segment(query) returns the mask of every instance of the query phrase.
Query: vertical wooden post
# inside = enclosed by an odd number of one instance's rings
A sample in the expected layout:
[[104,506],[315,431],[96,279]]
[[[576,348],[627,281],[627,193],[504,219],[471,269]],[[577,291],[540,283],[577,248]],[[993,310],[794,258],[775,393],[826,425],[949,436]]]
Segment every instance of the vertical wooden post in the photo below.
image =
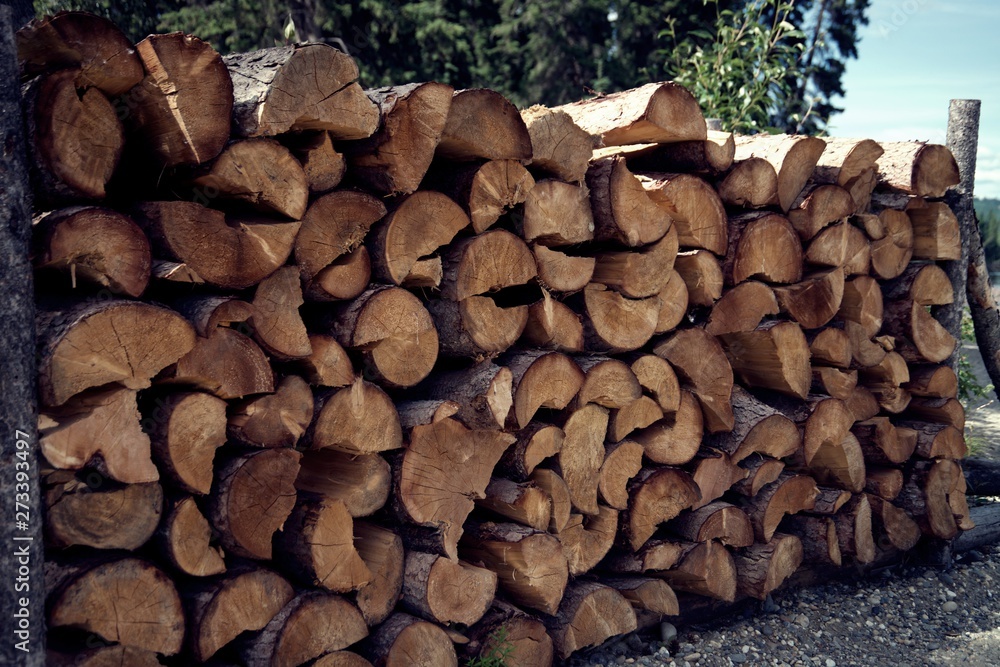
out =
[[0,482],[0,626],[0,665],[45,665],[45,637],[42,523],[37,445],[36,364],[33,280],[28,254],[31,231],[31,200],[14,32],[24,18],[16,18],[10,6],[0,5],[0,180],[0,315],[4,320],[0,326]]
[[[934,315],[951,334],[960,339],[962,314],[966,304],[966,286],[968,281],[969,247],[971,239],[980,235],[975,221],[973,207],[973,196],[978,139],[980,102],[976,100],[951,100],[949,107],[949,118],[947,132],[947,145],[954,155],[958,164],[961,182],[947,193],[946,200],[959,220],[962,243],[962,254],[960,259],[949,262],[944,267],[955,290],[955,303],[935,309]],[[958,348],[947,362],[953,369],[957,366]]]

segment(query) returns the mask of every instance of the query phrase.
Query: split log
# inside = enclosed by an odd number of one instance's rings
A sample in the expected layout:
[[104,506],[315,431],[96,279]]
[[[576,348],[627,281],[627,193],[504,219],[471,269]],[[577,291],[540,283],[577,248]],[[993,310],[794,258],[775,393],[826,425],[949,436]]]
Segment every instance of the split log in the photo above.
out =
[[411,551],[406,555],[402,602],[405,607],[424,618],[444,624],[455,623],[471,625],[479,621],[486,612],[493,600],[497,585],[497,575],[489,570],[459,561],[455,562],[441,556],[417,551]]
[[679,404],[675,412],[646,428],[631,433],[631,439],[642,446],[646,458],[655,463],[670,465],[682,465],[692,460],[698,452],[704,433],[704,417],[698,401],[694,394],[686,390],[680,390]]
[[267,448],[276,447],[294,447],[312,420],[314,412],[313,397],[310,387],[302,378],[292,375],[284,378],[277,386],[274,393],[249,400],[232,407],[229,414],[227,432],[230,438],[247,446]]
[[757,281],[746,281],[726,291],[718,301],[713,305],[705,327],[706,332],[716,336],[739,332],[749,332],[755,330],[766,316],[778,314],[779,308],[775,293],[769,286]]
[[336,651],[326,654],[312,663],[313,667],[372,667],[372,663],[361,656],[350,651]]
[[442,193],[431,191],[420,191],[403,198],[385,218],[373,227],[368,244],[368,249],[372,258],[373,274],[379,281],[409,287],[437,287],[441,279],[442,267],[440,258],[432,256],[442,247],[450,243],[457,233],[469,225],[471,221],[459,205]]
[[272,620],[295,596],[293,588],[284,578],[270,570],[249,566],[245,566],[236,571],[232,571],[220,577],[195,584],[188,593],[187,607],[188,627],[187,643],[193,658],[200,662],[206,661],[244,632],[263,630]]
[[915,453],[922,458],[931,459],[948,459],[957,460],[964,459],[967,453],[966,443],[962,432],[956,428],[945,424],[934,424],[911,421],[899,421],[898,426],[904,428],[912,429],[917,433]]
[[507,449],[498,465],[498,472],[519,482],[528,479],[539,465],[547,458],[557,455],[561,449],[564,438],[564,433],[562,429],[556,426],[539,422],[530,422],[526,427],[518,429],[517,440],[512,447]]
[[485,497],[476,500],[476,505],[484,509],[537,530],[547,530],[551,520],[551,500],[547,492],[540,487],[529,482],[519,483],[507,479],[494,477],[486,487]]
[[613,550],[602,564],[602,568],[618,574],[632,574],[655,573],[658,577],[672,568],[696,545],[693,544],[654,538],[649,540],[638,550],[634,552],[630,549]]
[[88,633],[95,638],[127,647],[155,652],[167,656],[178,654],[181,649],[185,631],[185,616],[177,590],[166,574],[146,561],[127,557],[109,560],[103,559],[74,560],[66,562],[47,559],[45,589],[48,593],[47,608],[47,628],[54,629],[68,627]]
[[128,114],[124,120],[149,154],[166,167],[184,164],[200,164],[218,156],[228,141],[233,107],[233,84],[223,59],[209,44],[195,37],[177,32],[172,34],[152,35],[137,44],[135,49],[146,72],[145,78],[128,92]]
[[785,472],[780,475],[777,480],[765,486],[751,498],[741,500],[741,505],[752,523],[756,540],[763,543],[770,542],[781,520],[786,514],[793,515],[801,511],[813,509],[819,491],[813,478],[806,475],[799,475]]
[[368,98],[356,81],[359,75],[358,67],[350,56],[328,44],[309,44],[273,47],[248,53],[229,54],[224,60],[232,77],[235,102],[233,108],[233,126],[238,135],[247,137],[272,136],[291,131],[326,130],[336,139],[363,139],[374,133],[379,124],[379,110]]
[[300,163],[304,172],[310,195],[320,195],[334,189],[340,184],[346,172],[347,162],[344,155],[335,148],[330,133],[326,131],[311,131],[286,135],[283,138],[284,143]]
[[670,214],[681,247],[706,249],[717,255],[724,255],[728,246],[728,236],[726,212],[721,199],[715,191],[707,182],[693,175],[665,173],[639,173],[640,181],[651,199]]
[[609,417],[608,409],[595,404],[587,404],[573,410],[568,416],[563,426],[565,436],[557,459],[561,475],[568,488],[573,507],[585,514],[592,515],[600,513],[597,500],[600,477],[599,473],[605,457],[604,443]]
[[776,458],[784,458],[793,454],[802,445],[802,438],[796,425],[791,419],[737,385],[733,389],[731,398],[734,415],[734,428],[730,431],[713,435],[705,441],[705,445],[726,453],[734,463],[739,463],[755,452]]
[[52,200],[69,199],[104,199],[106,187],[120,160],[124,145],[123,128],[114,107],[98,88],[89,88],[78,93],[75,81],[85,76],[80,69],[66,69],[39,77],[27,85],[24,92],[24,107],[35,186],[42,199]]
[[961,468],[953,461],[943,459],[939,461],[920,461],[915,464],[908,480],[896,501],[905,512],[915,519],[923,533],[945,540],[949,540],[959,534],[959,527],[949,499],[958,477],[962,475]]
[[446,123],[436,150],[436,157],[447,160],[460,161],[511,159],[527,162],[532,158],[532,147],[530,135],[516,107],[499,93],[486,88],[458,90],[454,92]]
[[681,514],[669,523],[668,530],[689,542],[706,542],[717,539],[721,544],[732,547],[750,547],[754,540],[753,528],[746,514],[736,506],[720,501],[715,501]]
[[928,312],[927,308],[916,302],[908,300],[898,300],[886,305],[882,331],[895,337],[897,350],[908,363],[919,363],[923,362],[940,363],[949,358],[957,345],[957,340]]
[[290,449],[268,449],[235,456],[216,464],[216,475],[208,511],[210,521],[219,533],[219,540],[227,553],[249,558],[268,559],[272,558],[272,535],[282,527],[295,505],[295,491],[294,482],[299,470],[300,453]]
[[[529,306],[527,323],[522,336],[525,342],[534,347],[570,353],[584,351],[584,330],[580,316],[563,303],[552,298],[543,287],[542,292],[542,300]],[[544,283],[544,267],[539,263],[539,280]],[[538,260],[540,247],[536,247],[536,263]],[[589,273],[585,271],[584,275],[589,281]]]
[[571,255],[539,244],[532,246],[532,252],[537,266],[539,283],[545,288],[555,292],[573,292],[581,290],[590,282],[596,268],[597,258]]
[[880,221],[885,229],[885,236],[871,243],[871,268],[874,276],[883,279],[895,278],[904,271],[913,255],[913,245],[914,241],[913,228],[909,218],[905,212],[892,209],[883,209],[878,216]]
[[811,393],[828,395],[844,401],[850,400],[858,383],[858,370],[846,371],[838,368],[813,365],[812,370],[812,376]]
[[650,612],[657,618],[664,616],[679,616],[679,606],[676,595],[667,582],[661,579],[649,577],[608,578],[603,576],[602,583],[615,589],[627,599],[637,614],[642,611]]
[[553,649],[552,642],[543,623],[503,601],[495,600],[492,606],[480,621],[467,632],[470,640],[463,650],[468,654],[486,661],[491,655],[503,654],[506,667],[550,667],[553,659]]
[[72,207],[51,212],[36,220],[33,226],[33,265],[37,270],[69,272],[71,288],[75,289],[77,278],[132,297],[139,297],[145,290],[150,278],[151,262],[149,242],[139,227],[128,217],[110,209],[94,207]]
[[934,260],[953,260],[960,259],[962,243],[958,219],[948,205],[943,202],[927,202],[920,198],[910,199],[907,210],[913,231],[913,257],[917,259]]
[[274,376],[266,355],[252,339],[233,329],[218,327],[206,338],[198,337],[194,348],[158,376],[158,382],[189,385],[209,392],[222,399],[233,399],[252,394],[269,393],[274,391]]
[[554,247],[581,243],[594,239],[595,225],[588,190],[584,185],[574,185],[555,180],[538,180],[534,187],[530,190],[524,203],[523,217],[520,227],[520,233],[526,242]]
[[870,495],[890,501],[895,499],[901,491],[904,483],[904,476],[902,470],[892,467],[869,466],[866,471],[865,491]]
[[815,238],[824,228],[848,217],[854,212],[856,204],[848,191],[837,185],[828,184],[807,187],[799,195],[787,217],[803,242],[807,242]]
[[318,586],[334,592],[342,593],[360,588],[371,580],[371,573],[353,545],[353,520],[342,500],[300,492],[284,524],[274,540],[281,562],[289,573],[298,581],[309,586]]
[[685,551],[676,565],[664,572],[658,572],[656,576],[665,578],[675,590],[686,592],[728,602],[735,601],[737,589],[737,571],[735,562],[729,550],[717,541],[709,541],[702,543],[685,545]]
[[157,482],[151,482],[138,484],[116,485],[105,482],[95,487],[78,479],[70,471],[57,471],[48,475],[44,481],[45,527],[46,546],[50,548],[63,548],[80,545],[101,549],[119,549],[134,550],[146,543],[153,534],[160,520],[163,504],[163,489]]
[[670,272],[673,268],[678,249],[678,242],[676,230],[672,225],[660,240],[646,246],[625,251],[600,252],[596,256],[596,262],[590,282],[603,284],[630,298],[642,298],[654,296],[662,291],[670,277]]
[[280,359],[293,359],[306,357],[312,354],[307,331],[299,313],[299,308],[304,302],[301,289],[299,270],[294,267],[282,267],[258,284],[252,304],[253,312],[250,320],[255,338],[262,347],[272,355]]
[[636,616],[628,600],[616,590],[598,583],[580,581],[567,587],[566,595],[558,610],[549,621],[548,625],[558,657],[565,659],[580,649],[600,644],[612,637],[636,630]]
[[306,211],[309,192],[309,187],[304,170],[291,151],[276,141],[264,137],[233,142],[228,145],[210,165],[198,171],[192,182],[193,187],[202,191],[208,199],[216,197],[240,201],[265,214],[274,214],[293,220],[300,220]]
[[768,543],[755,545],[737,552],[734,556],[737,572],[737,593],[757,599],[763,600],[797,570],[803,559],[803,546],[801,540],[793,535],[776,533]]
[[373,627],[381,623],[390,616],[401,596],[405,566],[403,542],[397,534],[377,525],[361,521],[354,521],[354,547],[370,573],[370,580],[357,591],[356,603],[367,625]]
[[698,398],[704,414],[706,427],[711,434],[731,430],[734,424],[734,418],[730,401],[733,383],[733,370],[722,347],[714,337],[700,329],[686,329],[657,344],[652,352],[668,361],[683,381],[690,385],[693,392]]
[[637,442],[626,440],[621,441],[607,446],[604,462],[601,467],[598,488],[602,500],[611,507],[618,510],[626,510],[628,505],[628,485],[630,480],[638,474],[642,467],[643,446]]
[[722,270],[727,285],[736,285],[746,280],[755,278],[767,283],[796,283],[802,278],[803,251],[798,237],[787,218],[781,215],[765,212],[752,212],[729,218],[729,249],[722,264]]
[[595,155],[603,155],[615,152],[623,155],[638,168],[685,174],[689,173],[707,176],[714,176],[729,169],[732,165],[735,152],[735,144],[732,133],[708,129],[706,140],[695,140],[666,143],[636,144],[625,146],[615,146],[596,150]]
[[39,390],[42,403],[49,406],[61,405],[74,395],[89,388],[117,381],[132,390],[147,388],[153,376],[189,352],[195,344],[194,330],[182,317],[167,309],[142,303],[117,300],[81,301],[72,306],[52,311],[39,311],[36,324],[39,340]]
[[301,223],[234,217],[192,202],[164,202],[144,202],[137,206],[135,219],[150,237],[155,251],[185,264],[208,284],[227,289],[241,289],[255,285],[281,267],[290,255]]
[[785,469],[785,463],[780,460],[765,456],[756,455],[748,458],[740,463],[740,467],[747,471],[746,478],[733,484],[732,490],[749,498],[756,496],[765,486],[777,480]]
[[375,385],[358,379],[348,388],[337,390],[317,401],[317,415],[312,427],[312,432],[306,436],[314,449],[329,447],[351,454],[368,454],[400,448],[402,444],[402,431],[395,406],[386,393]]
[[882,327],[884,315],[884,297],[880,283],[868,276],[859,276],[846,281],[844,285],[843,296],[838,313],[840,318],[858,324],[866,337],[871,338],[878,334]]
[[914,398],[907,407],[903,417],[911,420],[947,424],[964,433],[965,425],[965,411],[961,403],[957,399]]
[[385,505],[390,490],[391,472],[388,462],[376,454],[352,454],[332,449],[303,451],[298,475],[294,483],[297,490],[319,494],[325,497],[342,501],[352,517],[369,516]]
[[430,165],[447,120],[454,91],[451,86],[434,81],[374,89],[365,91],[380,110],[381,122],[377,131],[368,139],[346,145],[345,149],[350,163],[352,176],[382,195],[409,194],[417,190]]
[[862,140],[826,137],[827,144],[817,163],[813,176],[816,181],[824,183],[834,183],[845,189],[851,194],[854,205],[854,214],[867,210],[876,179],[877,161],[885,151],[877,142],[867,139]]
[[922,142],[883,142],[884,153],[878,160],[879,182],[887,187],[913,195],[925,197],[942,197],[948,188],[959,183],[958,166],[950,150],[944,146]]
[[806,464],[810,464],[819,449],[825,446],[837,446],[846,436],[855,420],[855,414],[850,410],[845,402],[835,398],[823,396],[808,396],[805,401],[796,401],[777,395],[761,396],[766,403],[796,423],[803,427],[803,444],[802,455]]
[[458,667],[455,649],[449,635],[439,626],[398,611],[387,619],[372,635],[369,642],[369,656],[374,664],[386,667],[407,667],[411,665],[434,665],[442,667]]
[[154,652],[115,644],[86,649],[72,654],[62,653],[48,646],[44,659],[44,664],[56,667],[114,667],[120,665],[128,665],[132,667],[156,667],[161,664],[158,655]]
[[868,499],[871,506],[871,511],[873,518],[873,523],[879,535],[884,535],[890,546],[903,551],[908,551],[916,546],[921,536],[920,526],[904,511],[888,501],[878,497],[869,495]]
[[159,480],[159,472],[151,459],[150,440],[141,427],[140,415],[136,402],[136,391],[112,386],[111,389],[89,392],[67,403],[61,412],[42,416],[39,420],[39,449],[47,462],[58,469],[80,470],[88,465],[97,465],[102,475],[126,484],[151,482]]
[[802,546],[802,561],[822,567],[832,565],[836,567],[841,567],[843,561],[837,534],[836,524],[831,517],[820,517],[799,514],[785,520],[785,525],[788,530],[799,538]]
[[[675,317],[669,318],[675,327],[686,313],[680,312],[682,304],[685,311],[688,305],[695,306],[712,306],[723,295],[724,278],[721,265],[715,256],[704,250],[679,252],[675,261],[674,269],[681,278],[685,286],[686,304],[679,301],[672,301],[670,306],[664,306],[660,308],[669,308],[671,312],[675,313]],[[673,328],[657,322],[657,331]]]
[[700,498],[700,492],[692,477],[684,471],[669,467],[643,469],[629,484],[629,508],[622,520],[622,538],[633,551],[637,551],[645,542],[651,538],[660,524],[676,517],[684,510],[693,506]]
[[226,442],[226,403],[217,397],[201,392],[172,394],[161,400],[147,417],[153,454],[161,472],[183,491],[200,495],[208,494],[211,489],[212,477],[212,465],[216,450]]
[[845,490],[828,487],[819,487],[819,494],[816,499],[814,507],[809,511],[813,513],[832,516],[836,514],[854,495],[850,492]]
[[503,360],[512,373],[513,401],[513,417],[518,429],[525,428],[540,407],[560,410],[566,408],[582,387],[585,377],[584,373],[572,358],[557,352],[533,351],[518,351],[510,354]]
[[851,340],[844,330],[833,328],[826,328],[816,332],[810,332],[807,336],[810,346],[811,361],[815,364],[822,364],[844,369],[850,366],[852,358]]
[[806,471],[818,482],[857,493],[864,489],[866,472],[864,455],[858,439],[849,431],[841,440],[824,442],[816,451],[809,463],[805,463],[804,454],[798,451],[791,461],[796,469]]
[[705,140],[707,136],[706,125],[697,101],[685,88],[671,82],[652,83],[622,92],[605,95],[557,107],[556,111],[564,111],[585,131],[600,138],[603,146],[611,146],[653,142],[660,143]]
[[694,464],[692,475],[701,492],[701,499],[692,507],[696,510],[720,498],[735,484],[746,479],[748,475],[748,471],[736,464],[728,455],[723,452],[709,448],[702,448]]
[[662,238],[672,225],[672,218],[669,212],[653,200],[646,192],[640,179],[630,172],[624,159],[619,156],[593,161],[587,173],[586,181],[591,193],[591,202],[595,225],[594,238],[599,241],[615,241],[630,247],[635,247],[650,244]]
[[552,535],[515,524],[505,523],[470,523],[462,537],[460,553],[465,560],[472,563],[480,563],[498,574],[500,587],[517,604],[550,614],[555,614],[563,597],[568,578],[568,566],[559,541]]
[[783,211],[789,211],[810,177],[826,145],[824,140],[814,137],[760,134],[751,136],[737,136],[735,159],[742,160],[754,157],[765,159],[774,167],[778,179],[777,194],[778,204]]
[[[659,294],[660,306],[654,331],[657,334],[669,332],[674,329],[683,321],[687,314],[689,299],[688,287],[685,280],[676,269],[669,272],[667,282]],[[716,262],[714,266],[718,274],[718,282],[721,283],[721,273]]]
[[85,12],[61,12],[54,16],[47,16],[32,21],[16,32],[17,56],[23,77],[32,77],[52,70],[77,67],[81,70],[75,87],[82,89],[96,88],[111,98],[127,92],[143,79],[143,68],[129,39],[109,19]]
[[[793,322],[781,321],[772,321],[759,325],[754,331],[723,334],[719,338],[733,372],[748,386],[769,389],[804,399],[808,393],[811,382],[810,357],[808,343],[799,325]],[[733,424],[731,417],[728,424],[731,429]]]
[[834,517],[841,553],[852,558],[861,565],[873,562],[876,555],[872,524],[872,512],[867,494],[856,494]]
[[498,221],[502,215],[524,201],[535,184],[534,178],[517,159],[498,159],[482,163],[440,165],[429,172],[423,182],[423,187],[443,192],[460,204],[469,215],[475,233],[481,233]]
[[211,544],[213,539],[212,528],[192,496],[185,496],[172,503],[166,512],[158,534],[158,546],[173,567],[183,574],[194,577],[205,577],[224,573],[226,569],[222,549]]
[[240,654],[248,667],[292,667],[345,648],[360,641],[368,636],[368,629],[358,609],[348,601],[338,596],[319,591],[311,591],[298,594],[279,611],[260,632],[241,644],[239,648]]
[[844,289],[845,272],[838,268],[806,275],[800,282],[787,286],[779,286],[773,289],[783,312],[806,329],[815,329],[826,325],[836,316],[842,304]]
[[332,313],[329,330],[343,346],[360,352],[370,377],[388,387],[409,387],[417,384],[429,375],[437,359],[438,351],[438,332],[429,313],[417,297],[405,289],[388,286],[375,286],[368,289],[351,302]]
[[505,366],[498,366],[489,361],[483,361],[466,369],[435,374],[416,390],[420,395],[430,399],[447,399],[459,405],[459,410],[455,415],[457,420],[470,428],[497,429],[503,428],[514,401],[513,394],[514,380],[511,370]]
[[563,530],[569,524],[572,506],[569,489],[562,477],[553,470],[538,468],[531,473],[529,480],[546,491],[550,498],[552,507],[549,531],[557,533]]
[[650,426],[664,417],[664,413],[656,401],[648,396],[641,396],[633,401],[627,403],[620,408],[612,411],[609,422],[607,438],[609,442],[617,443],[622,441],[633,431]]
[[728,206],[748,208],[761,208],[778,204],[778,178],[774,167],[763,158],[751,158],[734,161],[731,166],[715,185],[722,201]]
[[643,346],[649,341],[658,325],[660,314],[660,299],[656,296],[644,299],[629,299],[599,284],[591,283],[584,288],[579,312],[583,314],[584,333],[586,349],[590,351],[618,353],[636,350]]
[[602,505],[596,515],[590,516],[571,514],[569,522],[557,535],[562,546],[562,551],[568,565],[570,576],[576,577],[593,569],[607,554],[614,544],[619,522],[619,511]]
[[469,430],[453,419],[447,418],[431,424],[414,427],[406,451],[402,454],[395,477],[397,485],[395,499],[399,512],[410,520],[433,531],[434,551],[453,559],[457,557],[456,547],[463,530],[463,523],[473,508],[475,498],[483,498],[493,470],[503,453],[515,440],[514,436],[493,431]]
[[592,403],[611,409],[618,409],[640,398],[642,391],[637,378],[628,365],[619,360],[600,356],[576,357],[577,365],[584,373],[584,379],[576,396],[576,404],[581,406]]
[[855,226],[845,222],[840,222],[822,230],[809,244],[805,253],[805,262],[812,265],[842,268],[847,276],[868,274],[871,266],[871,246],[864,233]]
[[863,325],[846,319],[842,324],[844,330],[848,336],[852,353],[852,365],[858,368],[864,368],[877,365],[883,361],[887,353],[886,347],[874,340],[864,332]]
[[676,374],[669,362],[662,358],[651,354],[640,354],[632,363],[630,367],[644,391],[654,398],[664,413],[676,411],[679,407],[681,395]]
[[193,324],[198,335],[202,337],[208,337],[219,327],[241,328],[242,324],[249,320],[253,313],[253,308],[249,302],[230,296],[213,296],[198,294],[193,294],[187,297],[181,297],[173,302],[173,307]]
[[580,183],[584,180],[595,142],[595,137],[578,126],[570,115],[565,112],[537,105],[521,111],[521,115],[529,134],[533,153],[529,165],[550,174],[563,181]]
[[386,208],[382,202],[367,194],[351,191],[337,191],[322,196],[315,200],[305,212],[299,232],[295,239],[295,259],[307,283],[306,291],[312,299],[321,300],[348,299],[356,297],[362,291],[370,276],[367,271],[361,271],[357,280],[344,280],[352,276],[348,266],[348,258],[356,255],[355,251],[360,251],[364,239],[372,225],[385,216]]

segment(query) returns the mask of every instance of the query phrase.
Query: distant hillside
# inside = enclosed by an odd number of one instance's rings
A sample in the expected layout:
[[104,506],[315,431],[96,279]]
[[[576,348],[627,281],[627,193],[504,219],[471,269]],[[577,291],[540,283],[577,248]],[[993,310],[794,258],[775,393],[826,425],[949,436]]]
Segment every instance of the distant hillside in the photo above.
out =
[[976,212],[981,221],[986,218],[1000,215],[1000,199],[987,199],[975,198],[974,203]]
[[993,272],[1000,271],[1000,199],[978,199],[974,199],[974,205],[979,221],[988,268]]

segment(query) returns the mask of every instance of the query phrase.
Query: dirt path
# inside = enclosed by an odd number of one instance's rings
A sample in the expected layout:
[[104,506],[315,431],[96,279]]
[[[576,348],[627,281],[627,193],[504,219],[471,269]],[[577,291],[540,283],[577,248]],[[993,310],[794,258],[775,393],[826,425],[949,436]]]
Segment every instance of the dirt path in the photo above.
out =
[[[1000,461],[1000,406],[994,393],[991,392],[990,396],[970,402],[967,409],[966,428],[966,436],[970,451],[970,456]],[[980,384],[986,385],[991,384],[977,346],[965,342],[963,349]]]

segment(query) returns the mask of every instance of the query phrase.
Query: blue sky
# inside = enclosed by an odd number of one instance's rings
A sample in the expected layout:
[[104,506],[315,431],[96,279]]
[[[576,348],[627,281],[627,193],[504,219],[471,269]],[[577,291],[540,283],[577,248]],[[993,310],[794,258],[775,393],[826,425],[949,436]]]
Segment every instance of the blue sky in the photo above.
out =
[[858,59],[849,61],[844,79],[845,97],[837,102],[846,111],[831,118],[830,135],[850,137],[868,137],[878,140],[902,140],[919,139],[945,143],[949,99],[955,98],[982,99],[981,122],[975,192],[977,197],[1000,198],[1000,3],[996,0],[872,0],[869,16],[871,22],[862,32]]

